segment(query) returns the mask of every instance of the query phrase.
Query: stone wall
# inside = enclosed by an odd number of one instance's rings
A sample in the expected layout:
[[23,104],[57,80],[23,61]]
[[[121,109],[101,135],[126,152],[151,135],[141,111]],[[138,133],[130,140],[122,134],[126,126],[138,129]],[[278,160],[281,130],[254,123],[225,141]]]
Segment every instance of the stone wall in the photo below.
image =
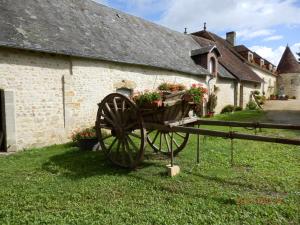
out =
[[250,100],[251,98],[251,93],[256,90],[261,91],[261,86],[260,84],[256,84],[251,82],[243,82],[243,102],[242,106],[244,109]]
[[217,95],[218,99],[217,100],[217,105],[215,111],[216,113],[220,113],[224,106],[229,105],[234,105],[235,103],[235,80],[229,79],[220,78],[218,77],[213,84],[214,85],[218,88]]
[[[24,148],[42,146],[58,143],[66,141],[66,135],[64,131],[64,122],[63,89],[62,76],[69,74],[69,63],[67,59],[60,57],[21,51],[0,48],[0,89],[10,92],[14,100],[14,109],[12,108],[15,114],[15,124],[6,124],[6,126],[15,126],[15,134],[10,133],[15,137],[8,137],[16,140],[16,149],[20,150]],[[8,151],[16,150],[9,145]]]
[[25,51],[0,48],[0,89],[7,91],[14,96],[12,105],[15,116],[13,114],[15,124],[7,124],[7,126],[16,127],[9,138],[16,140],[16,148],[9,148],[8,151],[19,150],[25,148],[38,147],[62,143],[68,141],[72,131],[75,129],[94,125],[97,111],[97,104],[108,94],[116,91],[114,84],[123,80],[129,80],[134,81],[137,85],[137,90],[154,89],[162,82],[173,82],[182,83],[189,86],[194,83],[205,83],[207,77],[203,76],[192,76],[184,74],[162,70],[139,66],[135,66],[78,58],[65,57]]
[[262,95],[264,91],[266,97],[268,98],[273,94],[276,92],[277,83],[277,77],[261,70],[257,69],[253,67],[250,68],[261,78],[265,81],[265,83],[261,85],[261,89],[258,91],[260,91]]
[[284,94],[289,96],[290,97],[294,97],[294,96],[298,99],[300,99],[300,74],[292,73],[288,74],[280,74],[279,78],[278,79],[278,88],[283,90],[283,92]]

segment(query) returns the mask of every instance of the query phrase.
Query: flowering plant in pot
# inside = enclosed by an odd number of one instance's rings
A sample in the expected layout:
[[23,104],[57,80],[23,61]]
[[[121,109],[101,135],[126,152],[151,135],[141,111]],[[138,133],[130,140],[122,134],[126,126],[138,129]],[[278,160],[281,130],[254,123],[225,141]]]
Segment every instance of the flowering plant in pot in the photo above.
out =
[[133,101],[139,106],[143,108],[157,108],[162,106],[162,94],[159,92],[153,91],[155,92],[146,91],[145,92],[141,92],[135,93],[133,97]]
[[90,128],[88,128],[74,131],[71,138],[72,138],[73,143],[74,143],[82,150],[93,150],[98,143],[97,137],[96,135],[96,131],[94,127]]
[[188,90],[187,91],[185,95],[183,96],[183,100],[196,104],[199,104],[203,102],[207,93],[207,89],[202,86],[204,85],[200,84],[193,84],[191,88]]

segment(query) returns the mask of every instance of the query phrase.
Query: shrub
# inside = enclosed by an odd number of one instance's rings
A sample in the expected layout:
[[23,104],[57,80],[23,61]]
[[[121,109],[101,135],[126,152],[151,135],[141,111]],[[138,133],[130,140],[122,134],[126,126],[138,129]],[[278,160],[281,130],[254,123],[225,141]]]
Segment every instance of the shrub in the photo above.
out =
[[248,104],[246,106],[247,109],[250,110],[257,110],[258,108],[257,104],[252,100],[250,100]]
[[228,105],[226,106],[222,109],[221,114],[228,113],[230,113],[234,111],[235,107],[232,105]]
[[244,109],[242,107],[238,106],[234,108],[234,111],[242,111]]
[[97,138],[96,134],[96,130],[95,127],[91,127],[93,128],[87,128],[75,131],[73,133],[71,137],[72,141],[75,143],[79,141],[79,140],[86,139],[93,139]]
[[214,112],[215,107],[216,109],[217,103],[217,96],[214,94],[210,94],[207,104],[207,108],[209,112]]
[[252,92],[254,93],[252,94],[256,95],[260,95],[260,92],[257,90],[256,90]]

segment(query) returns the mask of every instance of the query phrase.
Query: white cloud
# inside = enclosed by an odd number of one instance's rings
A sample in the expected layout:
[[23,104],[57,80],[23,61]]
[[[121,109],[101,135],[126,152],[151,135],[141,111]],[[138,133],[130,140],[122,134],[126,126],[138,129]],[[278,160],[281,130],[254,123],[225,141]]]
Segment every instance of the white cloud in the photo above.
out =
[[300,24],[300,8],[295,5],[296,0],[261,0],[257,1],[249,0],[217,0],[213,1],[209,0],[170,0],[171,3],[169,8],[167,8],[163,16],[159,22],[162,24],[182,32],[184,27],[188,27],[190,32],[191,31],[201,30],[204,22],[207,22],[208,29],[216,31],[235,30],[239,31],[248,30],[252,31],[269,29],[274,26],[283,24],[292,26]]
[[281,35],[274,35],[263,39],[263,41],[272,41],[279,40],[283,39],[283,36]]
[[237,31],[237,36],[238,38],[242,38],[244,40],[248,40],[259,37],[269,36],[273,34],[274,32],[274,30],[266,29],[262,29],[254,31],[255,30],[246,29],[245,30]]
[[[249,48],[258,54],[269,61],[275,65],[279,65],[278,64],[284,51],[286,47],[284,46],[280,46],[276,48],[272,48],[264,46],[253,46]],[[291,46],[290,47],[293,53],[296,55],[295,53],[300,51],[300,42],[298,43],[296,43]]]

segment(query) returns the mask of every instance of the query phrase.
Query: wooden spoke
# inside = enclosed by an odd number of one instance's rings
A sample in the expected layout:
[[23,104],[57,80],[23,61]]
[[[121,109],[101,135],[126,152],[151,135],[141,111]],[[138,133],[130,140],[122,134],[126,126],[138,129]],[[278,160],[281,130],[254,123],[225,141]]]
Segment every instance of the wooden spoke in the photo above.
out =
[[147,135],[148,135],[154,132],[156,130],[152,130],[148,132]]
[[120,124],[122,121],[121,117],[118,111],[118,106],[117,105],[116,98],[115,99],[114,97],[113,102],[114,107],[115,115]]
[[124,140],[125,144],[125,149],[130,161],[131,166],[134,162],[133,155],[133,153],[129,146],[127,139]]
[[154,144],[157,138],[160,133],[159,134],[158,130],[152,142],[150,143]]
[[109,135],[103,138],[102,139],[103,141],[112,137],[113,137],[113,135]]
[[172,137],[168,132],[168,135],[171,140],[173,140],[173,144],[174,143],[178,149],[179,145],[175,139],[173,135],[173,139],[172,138]]
[[182,133],[177,133],[176,132],[177,136],[174,135],[176,133],[173,133],[173,140],[171,137],[171,134],[163,131],[157,131],[157,133],[148,135],[147,140],[149,144],[155,152],[160,152],[164,154],[170,154],[171,150],[171,144],[173,144],[172,147],[174,151],[174,155],[178,154],[186,145],[189,137],[189,134]]
[[139,139],[141,139],[141,136],[138,135],[133,132],[131,133],[129,133],[129,135]]
[[166,142],[168,152],[171,152],[170,144],[167,138],[167,136],[164,132],[164,138]]
[[136,122],[132,123],[124,128],[126,129],[124,130],[129,130],[133,128],[135,128],[135,126],[139,125],[137,124],[139,123]]
[[176,134],[182,138],[185,138],[185,135],[181,134],[177,132],[174,133]]
[[106,103],[105,106],[109,113],[111,117],[115,122],[116,120],[115,125],[119,124],[118,123],[118,120],[116,116],[111,109],[108,103]]
[[110,152],[112,148],[118,139],[116,137],[114,140],[108,148],[109,153]]
[[134,148],[136,151],[137,153],[139,150],[137,146],[136,146],[129,136],[127,136],[127,139],[129,143],[130,143],[133,148],[134,146]]
[[162,133],[160,133],[160,138],[159,151],[162,149]]

